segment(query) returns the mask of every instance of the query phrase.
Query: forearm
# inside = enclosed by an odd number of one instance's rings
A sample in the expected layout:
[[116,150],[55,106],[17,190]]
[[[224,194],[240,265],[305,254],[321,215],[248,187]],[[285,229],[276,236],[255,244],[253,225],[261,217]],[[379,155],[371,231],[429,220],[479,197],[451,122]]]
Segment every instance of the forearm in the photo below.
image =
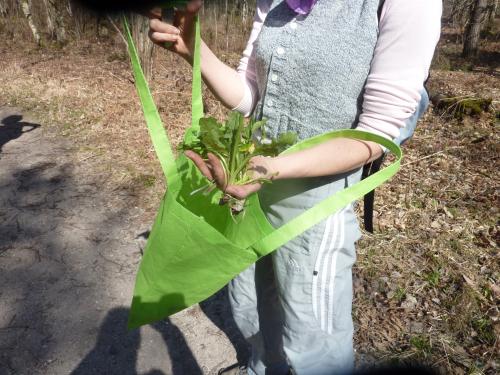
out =
[[273,158],[269,160],[269,168],[275,176],[274,179],[284,179],[321,176],[334,175],[354,170],[378,158],[382,155],[382,150],[380,146],[373,142],[363,141],[344,138],[338,138],[323,143],[309,149]]
[[217,57],[204,42],[202,42],[201,51],[201,68],[203,79],[213,94],[227,107],[231,109],[236,107],[241,101],[244,95],[244,88],[243,83],[236,70],[228,66],[218,59]]

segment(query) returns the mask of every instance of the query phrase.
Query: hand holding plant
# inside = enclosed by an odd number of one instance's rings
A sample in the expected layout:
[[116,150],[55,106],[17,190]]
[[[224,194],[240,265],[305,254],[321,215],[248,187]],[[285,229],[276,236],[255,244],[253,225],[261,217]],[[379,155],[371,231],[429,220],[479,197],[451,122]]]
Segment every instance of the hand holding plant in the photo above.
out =
[[192,160],[204,176],[209,180],[209,184],[196,191],[211,191],[217,187],[225,193],[222,199],[222,203],[228,203],[233,213],[240,213],[244,208],[245,198],[259,190],[263,183],[270,182],[277,174],[273,167],[273,158],[296,142],[297,136],[293,133],[284,133],[275,139],[267,138],[264,128],[265,121],[251,121],[247,126],[241,113],[233,112],[224,124],[220,124],[213,118],[204,118],[200,120],[200,129],[192,140],[184,143],[180,148],[185,151],[186,156]]
[[247,170],[247,174],[250,180],[255,182],[251,182],[244,184],[239,184],[229,185],[221,162],[214,154],[208,153],[206,161],[198,154],[189,150],[184,154],[192,160],[201,172],[209,181],[213,181],[217,187],[228,195],[239,200],[243,200],[252,194],[260,190],[265,181],[272,181],[277,174],[272,168],[272,158],[260,156],[256,156],[249,160]]

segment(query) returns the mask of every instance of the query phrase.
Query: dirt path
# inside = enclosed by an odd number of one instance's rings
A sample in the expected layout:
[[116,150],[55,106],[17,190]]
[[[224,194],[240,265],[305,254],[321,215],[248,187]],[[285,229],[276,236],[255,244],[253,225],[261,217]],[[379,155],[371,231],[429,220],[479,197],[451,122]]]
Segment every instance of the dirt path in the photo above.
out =
[[228,313],[224,291],[203,304],[177,315],[167,321],[127,333],[125,326],[135,273],[141,255],[138,237],[148,227],[148,223],[141,222],[142,210],[133,204],[134,200],[126,191],[106,191],[99,182],[102,176],[94,176],[79,160],[69,139],[48,135],[37,121],[24,116],[14,109],[0,108],[0,374],[177,374],[214,374],[218,368],[235,362],[237,347],[240,358],[246,356],[246,349]]

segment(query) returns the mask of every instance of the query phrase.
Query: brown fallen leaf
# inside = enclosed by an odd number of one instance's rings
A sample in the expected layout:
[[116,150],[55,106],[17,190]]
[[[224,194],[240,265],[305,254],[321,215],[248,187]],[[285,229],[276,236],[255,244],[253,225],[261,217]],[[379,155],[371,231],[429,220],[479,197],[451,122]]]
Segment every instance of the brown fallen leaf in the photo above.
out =
[[465,275],[462,275],[467,284],[473,288],[477,287],[476,286],[475,282],[472,279]]

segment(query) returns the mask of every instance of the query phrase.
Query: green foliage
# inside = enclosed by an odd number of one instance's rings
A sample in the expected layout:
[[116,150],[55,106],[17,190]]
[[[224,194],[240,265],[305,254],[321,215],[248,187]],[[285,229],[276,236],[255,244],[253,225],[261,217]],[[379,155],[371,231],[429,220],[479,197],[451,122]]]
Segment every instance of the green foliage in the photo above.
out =
[[456,252],[460,251],[461,250],[461,246],[460,242],[457,239],[453,238],[449,240],[449,245],[450,249]]
[[433,287],[437,287],[439,285],[440,277],[440,271],[439,269],[435,269],[433,270],[427,274],[426,274],[425,278],[429,285]]
[[[209,153],[213,154],[221,161],[226,177],[227,185],[239,185],[269,181],[256,180],[247,174],[248,165],[251,159],[256,156],[276,156],[297,142],[297,135],[291,132],[282,134],[276,139],[267,137],[264,127],[266,120],[259,121],[251,120],[247,125],[243,116],[237,112],[232,112],[226,122],[222,123],[211,117],[200,119],[200,128],[193,139],[184,143],[179,148],[184,151],[192,150],[206,159]],[[237,213],[242,210],[241,202],[234,202],[233,207]],[[206,188],[200,190],[211,191],[215,187],[210,183]]]
[[482,113],[490,110],[492,103],[492,98],[463,97],[445,97],[438,95],[433,98],[433,102],[435,106],[435,110],[443,115],[461,120],[466,116],[476,117]]
[[149,188],[154,186],[156,182],[156,178],[154,175],[142,174],[138,177],[138,180],[142,183],[144,187]]
[[394,299],[399,302],[403,301],[405,299],[406,295],[406,289],[402,287],[398,287],[395,292],[394,295]]
[[492,322],[488,317],[481,317],[473,320],[472,325],[478,335],[478,339],[482,342],[490,345],[494,345],[496,338]]
[[413,348],[417,350],[417,352],[425,357],[431,354],[432,348],[432,346],[427,336],[422,335],[418,335],[416,336],[412,336],[410,339],[410,344]]

